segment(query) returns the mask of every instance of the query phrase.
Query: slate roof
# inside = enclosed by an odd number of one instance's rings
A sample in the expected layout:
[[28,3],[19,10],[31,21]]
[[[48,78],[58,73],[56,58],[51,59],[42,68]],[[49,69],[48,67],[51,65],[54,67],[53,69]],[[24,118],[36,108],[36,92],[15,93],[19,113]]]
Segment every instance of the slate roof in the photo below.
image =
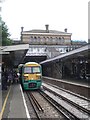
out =
[[65,32],[54,30],[49,30],[49,32],[46,32],[46,30],[36,29],[32,29],[34,30],[26,31],[22,31],[25,33],[45,33],[58,34],[72,34],[70,33]]

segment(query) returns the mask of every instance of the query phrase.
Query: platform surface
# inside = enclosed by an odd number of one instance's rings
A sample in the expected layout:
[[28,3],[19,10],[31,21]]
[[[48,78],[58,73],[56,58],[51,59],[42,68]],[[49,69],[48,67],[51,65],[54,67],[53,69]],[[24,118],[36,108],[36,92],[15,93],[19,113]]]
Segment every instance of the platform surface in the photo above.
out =
[[[15,118],[19,118],[27,120],[27,116],[28,118],[25,104],[25,99],[22,98],[24,97],[23,94],[20,84],[14,84],[10,86],[6,92],[8,92],[6,93],[5,92],[6,91],[3,91],[3,95],[1,96],[4,96],[4,92],[5,93],[6,94],[4,99],[2,106],[3,112],[2,110],[0,111],[4,114],[2,114],[2,118],[8,118],[12,119]],[[4,105],[5,103],[5,107]]]

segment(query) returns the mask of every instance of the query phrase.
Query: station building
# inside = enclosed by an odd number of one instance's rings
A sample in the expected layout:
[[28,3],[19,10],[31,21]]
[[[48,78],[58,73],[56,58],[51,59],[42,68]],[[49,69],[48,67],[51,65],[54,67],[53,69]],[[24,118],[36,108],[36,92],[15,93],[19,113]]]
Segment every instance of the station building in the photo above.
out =
[[25,28],[21,27],[21,42],[27,44],[28,42],[29,46],[29,49],[26,55],[27,56],[46,56],[47,58],[48,59],[67,52],[80,47],[82,46],[82,43],[78,42],[75,42],[71,40],[72,33],[68,33],[67,30],[67,28],[65,28],[63,32],[61,31],[53,30],[49,30],[49,25],[45,25],[45,30],[37,29],[32,30],[28,31],[24,31],[24,29]]
[[67,30],[66,28],[64,32],[53,30],[49,30],[49,25],[45,25],[46,27],[46,29],[44,30],[37,29],[28,31],[23,31],[23,27],[20,29],[22,29],[21,34],[21,41],[22,39],[23,43],[35,44],[35,45],[37,44],[46,45],[44,44],[51,45],[70,45],[71,43],[71,36],[72,34],[67,32]]

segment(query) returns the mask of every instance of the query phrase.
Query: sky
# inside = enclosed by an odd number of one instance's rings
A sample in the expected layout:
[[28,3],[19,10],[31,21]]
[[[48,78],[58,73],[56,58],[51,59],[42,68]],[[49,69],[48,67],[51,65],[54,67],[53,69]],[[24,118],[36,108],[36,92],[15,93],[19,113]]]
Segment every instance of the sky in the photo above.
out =
[[34,29],[45,29],[45,25],[48,24],[49,24],[49,29],[52,30],[64,31],[65,28],[67,28],[67,32],[70,33],[72,33],[72,35],[71,39],[74,40],[83,40],[88,41],[88,0],[4,0],[2,3],[1,8],[2,6],[2,13],[1,11],[2,20],[7,23],[6,24],[8,27],[10,35],[11,33],[11,38],[20,40],[20,36],[21,28],[22,26],[24,27],[24,31],[26,31]]

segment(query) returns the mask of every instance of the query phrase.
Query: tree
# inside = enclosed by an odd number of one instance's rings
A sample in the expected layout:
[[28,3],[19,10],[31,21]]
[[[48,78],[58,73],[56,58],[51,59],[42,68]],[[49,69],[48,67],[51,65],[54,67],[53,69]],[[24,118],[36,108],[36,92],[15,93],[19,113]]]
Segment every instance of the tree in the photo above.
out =
[[[1,27],[0,31],[2,38],[2,46],[11,45],[12,44],[12,40],[8,37],[10,37],[10,34],[9,34],[7,26],[4,21],[1,20],[0,29]],[[0,17],[0,19],[1,19],[1,18]]]

